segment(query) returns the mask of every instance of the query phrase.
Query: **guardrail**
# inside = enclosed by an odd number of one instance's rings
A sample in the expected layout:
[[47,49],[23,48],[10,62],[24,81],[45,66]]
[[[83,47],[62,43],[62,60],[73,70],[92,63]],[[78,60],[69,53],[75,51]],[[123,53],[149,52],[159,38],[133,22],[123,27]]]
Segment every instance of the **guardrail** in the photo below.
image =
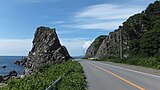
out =
[[62,79],[62,77],[66,76],[69,72],[73,70],[74,69],[70,69],[67,73],[65,73],[55,81],[51,84],[53,85],[51,85],[47,88],[44,90],[56,90],[57,88],[58,83],[60,83]]
[[62,77],[61,77],[57,79],[52,85],[45,89],[46,90],[56,90],[56,87],[58,84],[62,79]]

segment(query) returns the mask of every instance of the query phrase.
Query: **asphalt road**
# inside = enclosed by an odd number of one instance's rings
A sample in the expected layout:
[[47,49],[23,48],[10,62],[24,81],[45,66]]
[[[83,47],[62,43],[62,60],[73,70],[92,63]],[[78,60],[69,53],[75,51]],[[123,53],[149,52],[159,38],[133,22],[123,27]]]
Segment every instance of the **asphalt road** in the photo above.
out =
[[158,76],[141,72],[129,69],[116,66],[111,65],[96,61],[82,60],[78,60],[84,68],[87,79],[86,78],[88,87],[89,90],[160,90],[160,76]]

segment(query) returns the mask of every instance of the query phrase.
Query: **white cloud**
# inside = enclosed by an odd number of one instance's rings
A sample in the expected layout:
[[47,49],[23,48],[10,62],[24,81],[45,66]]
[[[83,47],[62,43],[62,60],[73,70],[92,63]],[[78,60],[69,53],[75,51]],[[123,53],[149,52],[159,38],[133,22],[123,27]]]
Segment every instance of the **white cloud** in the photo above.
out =
[[51,23],[55,24],[64,24],[66,22],[62,21],[56,21]]
[[95,22],[83,24],[73,26],[71,26],[75,28],[88,29],[97,29],[106,30],[110,30],[108,31],[115,29],[116,26],[117,28],[117,26],[122,24],[122,21],[113,21],[109,22],[105,22],[93,23]]
[[[0,39],[0,55],[3,56],[9,55],[14,56],[24,56],[28,55],[29,51],[31,50],[32,44],[32,39]],[[84,51],[86,51],[86,50],[89,46],[92,41],[93,40],[89,41],[88,39],[82,38],[72,38],[70,39],[61,39],[61,42],[63,46],[64,44],[67,48],[70,54],[74,56],[83,55],[84,55]]]
[[52,21],[47,24],[54,25],[61,25],[65,24],[65,21]]
[[85,51],[87,47],[86,41],[87,42],[89,42],[89,40],[82,38],[74,38],[72,39],[61,39],[61,42],[63,46],[64,44],[67,48],[71,56],[72,55],[73,56],[84,55]]
[[89,46],[90,46],[93,41],[94,40],[90,41],[86,41],[83,45],[83,47],[86,51],[87,50]]
[[72,28],[85,29],[85,30],[87,29],[91,29],[104,30],[113,31],[114,29],[119,28],[117,27],[123,23],[121,22],[124,22],[128,17],[137,13],[139,13],[145,8],[140,6],[134,6],[136,5],[132,6],[121,5],[111,4],[97,4],[99,5],[94,5],[87,7],[80,11],[75,14],[72,19],[73,23],[72,24],[64,25],[63,26],[68,28]]
[[59,35],[60,34],[70,34],[76,32],[72,30],[64,30],[66,31],[62,30],[64,31],[61,30],[57,30],[57,34]]
[[126,6],[111,4],[98,4],[100,5],[96,5],[90,6],[86,8],[80,12],[79,11],[75,17],[78,18],[89,18],[104,19],[102,20],[107,19],[125,19],[134,14],[142,11],[142,8],[138,6],[139,7],[135,6],[131,7],[133,6]]
[[9,55],[13,56],[17,55],[15,56],[24,55],[28,55],[29,50],[30,50],[32,45],[31,41],[33,40],[29,39],[0,39],[0,54],[1,56],[5,55]]

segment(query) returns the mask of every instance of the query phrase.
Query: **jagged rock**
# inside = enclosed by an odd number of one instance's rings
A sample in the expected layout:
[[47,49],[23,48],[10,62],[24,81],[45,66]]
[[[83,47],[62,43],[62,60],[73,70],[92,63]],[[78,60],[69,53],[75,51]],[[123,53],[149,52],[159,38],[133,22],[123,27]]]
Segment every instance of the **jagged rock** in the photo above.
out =
[[32,69],[26,68],[25,69],[25,73],[24,71],[25,75],[25,76],[29,76],[32,72]]
[[118,56],[119,46],[119,32],[118,31],[116,32],[112,32],[108,35],[109,36],[105,38],[99,48],[95,56],[97,58],[98,58],[113,57]]
[[27,57],[21,57],[23,58],[19,61],[17,61],[13,64],[21,65],[25,65],[25,64],[27,61]]
[[9,80],[11,77],[12,76],[3,76],[3,81],[1,82]]
[[85,53],[85,58],[91,58],[95,57],[96,54],[98,49],[99,49],[99,47],[104,39],[108,36],[104,35],[100,35],[100,36],[96,38],[92,44],[91,44],[87,50],[86,55]]
[[67,61],[68,57],[70,57],[68,52],[65,46],[63,46],[59,47],[54,53],[53,51],[52,59],[56,60],[55,61],[54,63],[63,63],[66,59]]
[[14,64],[20,65],[20,61],[16,61]]
[[14,69],[12,72],[11,70],[9,74],[4,76],[0,76],[0,83],[1,83],[8,80],[12,77],[17,77],[17,73]]
[[27,57],[22,57],[21,61],[20,62],[21,65],[25,65],[25,64],[27,61]]
[[46,64],[52,64],[65,62],[66,60],[70,58],[70,56],[67,50],[64,46],[61,46],[60,42],[56,33],[55,29],[51,29],[48,27],[41,27],[37,28],[34,38],[33,43],[33,47],[31,51],[29,53],[27,63],[26,61],[25,66],[26,68],[25,73],[30,73],[31,70],[35,69],[40,66]]
[[3,80],[4,82],[3,76],[0,76],[0,84]]
[[10,72],[8,76],[17,76],[17,72],[14,70]]
[[6,68],[6,66],[1,67],[4,68]]

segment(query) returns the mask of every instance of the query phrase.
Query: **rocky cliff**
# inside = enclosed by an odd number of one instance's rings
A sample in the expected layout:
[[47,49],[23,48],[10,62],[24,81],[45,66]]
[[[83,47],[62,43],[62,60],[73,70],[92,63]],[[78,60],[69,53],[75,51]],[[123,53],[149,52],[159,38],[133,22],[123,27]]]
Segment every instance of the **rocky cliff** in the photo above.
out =
[[87,53],[85,54],[85,58],[91,58],[95,56],[97,52],[97,51],[99,48],[102,42],[107,36],[105,35],[99,35],[101,36],[97,37],[89,47],[87,50]]
[[101,44],[98,50],[97,51],[96,55],[94,56],[97,58],[108,57],[113,56],[117,56],[118,51],[120,50],[118,48],[119,42],[118,38],[119,40],[119,32],[112,32],[108,35],[109,36],[105,38]]
[[[142,54],[144,56],[154,56],[160,53],[160,1],[155,1],[155,2],[150,4],[145,11],[142,11],[142,13],[136,14],[130,17],[124,22],[122,26],[121,26],[113,32],[109,33],[109,34],[103,41],[98,49],[96,53],[93,57],[99,58],[114,57],[128,57],[132,55],[138,55]],[[93,51],[92,50],[94,51],[94,47],[93,49],[89,51]],[[92,46],[92,45],[94,42],[90,45]],[[88,52],[88,51],[86,52],[87,54]]]
[[33,69],[37,69],[36,68],[45,64],[49,64],[54,65],[52,64],[62,63],[66,61],[66,60],[70,58],[70,56],[65,46],[61,46],[60,42],[56,33],[55,29],[51,29],[48,27],[41,27],[37,28],[34,38],[33,42],[33,46],[30,52],[29,53],[27,62],[25,64],[26,69],[25,72],[28,73],[32,71]]

